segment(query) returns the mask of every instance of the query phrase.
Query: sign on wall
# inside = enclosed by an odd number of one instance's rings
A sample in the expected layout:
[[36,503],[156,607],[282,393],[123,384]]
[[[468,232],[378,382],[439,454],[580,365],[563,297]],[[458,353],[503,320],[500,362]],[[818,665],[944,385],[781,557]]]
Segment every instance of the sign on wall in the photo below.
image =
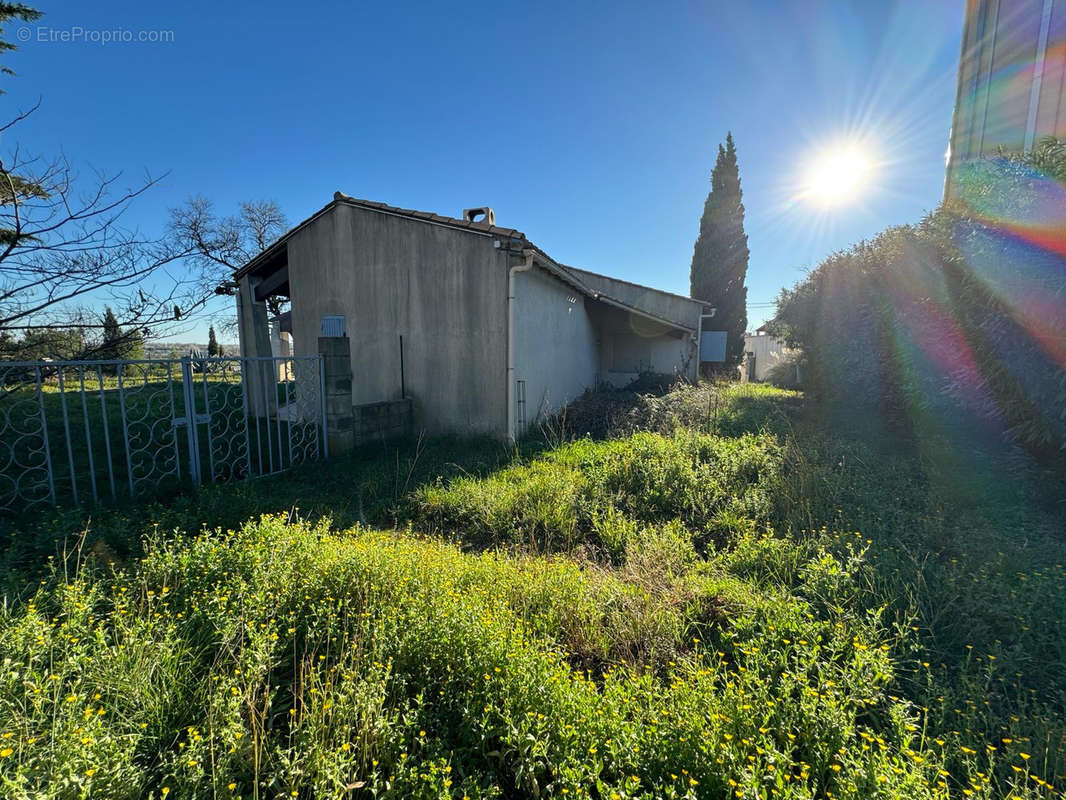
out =
[[723,363],[726,359],[727,331],[703,331],[701,335],[700,346],[700,359],[701,363]]

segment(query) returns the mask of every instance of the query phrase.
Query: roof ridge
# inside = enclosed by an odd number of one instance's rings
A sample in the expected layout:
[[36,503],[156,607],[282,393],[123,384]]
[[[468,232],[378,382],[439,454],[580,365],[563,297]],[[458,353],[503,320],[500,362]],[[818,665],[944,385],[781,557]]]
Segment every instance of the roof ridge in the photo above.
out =
[[403,208],[376,201],[367,200],[349,195],[338,190],[334,194],[334,202],[341,202],[374,209],[411,218],[428,221],[459,228],[500,235],[506,235],[510,238],[519,238],[528,241],[524,233],[514,228],[508,228],[479,221],[474,221],[442,215],[432,212]]

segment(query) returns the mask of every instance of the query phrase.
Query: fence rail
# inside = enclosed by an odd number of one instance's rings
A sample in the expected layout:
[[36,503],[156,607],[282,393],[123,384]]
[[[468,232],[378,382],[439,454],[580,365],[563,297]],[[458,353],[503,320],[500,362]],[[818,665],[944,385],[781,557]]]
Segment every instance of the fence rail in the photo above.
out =
[[322,358],[317,356],[240,357],[44,362],[0,362],[0,514],[17,514],[39,505],[82,504],[162,492],[203,482],[237,480],[277,473],[298,464],[327,457]]

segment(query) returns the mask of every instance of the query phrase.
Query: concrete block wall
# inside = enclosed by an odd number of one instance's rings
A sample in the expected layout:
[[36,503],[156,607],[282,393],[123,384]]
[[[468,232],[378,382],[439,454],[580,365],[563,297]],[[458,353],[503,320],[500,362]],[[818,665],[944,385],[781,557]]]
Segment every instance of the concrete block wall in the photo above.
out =
[[345,337],[318,337],[318,351],[323,357],[323,363],[325,390],[326,428],[330,453],[340,453],[351,449],[355,442],[353,423],[352,385],[350,339]]
[[352,409],[354,441],[358,444],[371,441],[378,441],[411,434],[413,422],[413,404],[411,398],[401,400],[389,401],[356,406]]
[[410,434],[413,426],[413,403],[411,398],[353,406],[350,339],[345,337],[318,337],[318,351],[323,357],[325,386],[326,426],[330,452],[337,453],[349,450],[356,445]]

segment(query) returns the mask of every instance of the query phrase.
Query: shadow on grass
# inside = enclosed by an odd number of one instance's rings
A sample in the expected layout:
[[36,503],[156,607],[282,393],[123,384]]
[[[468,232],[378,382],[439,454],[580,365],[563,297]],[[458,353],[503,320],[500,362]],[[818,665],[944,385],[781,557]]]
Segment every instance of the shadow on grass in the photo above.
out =
[[91,507],[48,507],[15,519],[4,520],[8,535],[0,543],[0,590],[19,596],[49,570],[49,559],[59,559],[78,550],[104,562],[122,562],[139,555],[145,538],[156,531],[196,533],[204,528],[235,528],[248,519],[263,514],[284,513],[312,521],[327,518],[340,530],[361,522],[385,526],[397,524],[398,501],[425,482],[461,475],[481,476],[521,458],[532,457],[545,448],[544,442],[530,441],[515,447],[489,437],[448,437],[396,440],[365,445],[328,461],[303,465],[282,474],[248,481],[207,485],[194,488],[178,483],[162,489],[151,499]]

